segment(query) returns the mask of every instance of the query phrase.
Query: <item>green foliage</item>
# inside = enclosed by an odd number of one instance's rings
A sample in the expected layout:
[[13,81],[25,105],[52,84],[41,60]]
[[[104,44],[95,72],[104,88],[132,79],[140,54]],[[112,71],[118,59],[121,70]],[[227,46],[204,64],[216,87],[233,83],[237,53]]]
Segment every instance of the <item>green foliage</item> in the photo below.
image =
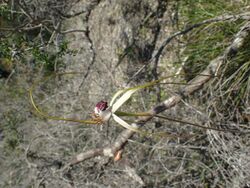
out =
[[35,66],[39,66],[43,65],[46,71],[54,71],[55,67],[62,65],[60,58],[67,53],[73,53],[75,52],[68,49],[67,41],[63,41],[59,46],[58,51],[54,50],[56,47],[52,44],[54,43],[48,44],[51,34],[49,31],[42,28],[31,29],[26,30],[16,29],[14,28],[20,25],[23,25],[22,20],[18,18],[21,17],[15,14],[11,14],[11,9],[9,5],[5,4],[0,5],[0,11],[1,19],[0,21],[1,27],[7,28],[7,30],[3,32],[2,36],[0,40],[0,58],[15,59],[19,61],[17,62],[23,63],[27,63],[27,56],[32,55],[35,61]]
[[208,26],[205,26],[196,32],[196,34],[191,36],[187,37],[187,46],[183,54],[186,58],[184,69],[186,73],[190,74],[191,76],[187,75],[186,78],[188,80],[192,78],[196,74],[203,70],[209,63],[212,60],[222,53],[225,49],[230,43],[232,41],[235,34],[239,29],[242,25],[242,21],[238,21],[233,23],[227,22],[212,24]]
[[[207,66],[210,61],[222,53],[232,40],[235,34],[243,24],[243,20],[239,20],[235,22],[224,22],[212,23],[199,28],[194,30],[194,32],[184,37],[184,41],[186,42],[186,47],[182,55],[185,60],[184,71],[187,75],[186,76],[186,80],[190,80],[195,75],[201,71]],[[193,24],[198,23],[207,19],[222,15],[227,14],[227,15],[239,12],[241,11],[241,7],[246,3],[242,1],[235,3],[237,2],[229,2],[221,0],[217,1],[209,0],[184,0],[180,2],[180,10],[181,20],[180,24],[186,26],[186,24]]]
[[0,6],[0,13],[1,19],[0,17],[1,21],[1,25],[2,27],[2,23],[5,19],[5,21],[11,21],[12,18],[11,13],[11,12],[8,5],[4,3],[1,3]]
[[35,59],[36,63],[38,64],[42,64],[45,66],[45,70],[50,71],[48,72],[52,71],[53,72],[55,68],[55,64],[58,66],[60,66],[62,63],[59,59],[64,55],[67,53],[75,53],[72,51],[68,50],[67,42],[62,42],[64,43],[60,44],[59,49],[57,52],[52,52],[46,51],[41,48],[37,47],[39,46],[34,46],[31,51],[32,54]]
[[184,23],[188,23],[193,24],[201,21],[207,19],[215,17],[227,13],[225,14],[235,13],[239,12],[241,8],[245,5],[245,1],[237,1],[237,2],[221,0],[184,0],[180,1],[180,14],[185,18]]
[[3,58],[11,58],[11,49],[8,47],[10,47],[10,43],[9,45],[8,41],[1,39],[0,40],[0,50],[1,48],[0,53],[0,57]]

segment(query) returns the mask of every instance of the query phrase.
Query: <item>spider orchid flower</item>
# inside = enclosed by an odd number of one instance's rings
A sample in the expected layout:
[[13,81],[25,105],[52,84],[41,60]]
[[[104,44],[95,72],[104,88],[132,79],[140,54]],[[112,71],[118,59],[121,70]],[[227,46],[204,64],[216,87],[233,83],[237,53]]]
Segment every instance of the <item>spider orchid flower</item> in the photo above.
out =
[[[34,83],[29,90],[30,102],[33,107],[38,115],[47,119],[66,121],[82,123],[87,124],[102,124],[106,122],[112,117],[117,123],[125,128],[139,133],[143,135],[147,135],[160,137],[169,137],[176,138],[180,137],[167,132],[163,132],[151,133],[144,130],[139,130],[139,128],[129,124],[119,116],[149,116],[149,113],[134,113],[118,112],[118,109],[136,92],[141,89],[153,86],[168,78],[178,76],[173,74],[172,76],[164,77],[158,80],[153,81],[139,86],[123,89],[116,92],[110,102],[110,106],[106,101],[101,101],[96,104],[92,118],[93,119],[87,120],[79,120],[71,118],[65,118],[56,116],[52,116],[42,111],[37,105],[34,100],[33,95],[33,91],[38,84],[38,82]],[[206,129],[221,131],[227,132],[228,130],[219,129],[210,127],[205,127],[201,125],[186,121],[169,118],[164,116],[156,115],[157,117],[172,121],[176,121],[176,122],[189,124],[195,126]],[[77,72],[68,72],[64,73],[57,73],[52,76],[63,75],[80,74]],[[51,76],[49,76],[42,80],[47,81]],[[229,131],[234,131],[233,129]],[[119,98],[117,97],[122,96]]]
[[[141,89],[153,86],[168,78],[176,76],[176,75],[172,76],[164,77],[158,80],[153,81],[139,86],[123,89],[116,92],[110,102],[110,104],[108,107],[108,103],[104,101],[101,101],[97,103],[94,109],[94,112],[92,116],[92,119],[88,120],[79,120],[71,118],[65,118],[57,116],[52,116],[42,111],[37,105],[34,100],[33,95],[33,91],[40,81],[33,84],[29,90],[30,101],[33,107],[38,115],[47,119],[66,121],[82,123],[87,124],[102,124],[108,121],[111,117],[120,125],[127,129],[129,129],[135,132],[146,135],[151,135],[153,134],[142,130],[139,130],[139,128],[129,124],[121,118],[118,116],[147,116],[150,114],[142,113],[138,113],[136,114],[132,113],[118,112],[117,110],[136,92]],[[52,76],[78,74],[78,72],[68,72],[64,73],[57,73],[53,75]],[[169,134],[167,133],[159,133],[156,135],[161,136],[169,136]],[[51,76],[49,76],[42,80],[44,82],[48,80]],[[122,96],[119,98],[117,97]]]
[[[116,113],[119,108],[136,92],[141,89],[152,86],[164,79],[160,79],[162,80],[158,80],[139,86],[120,90],[116,93],[115,94],[111,100],[110,105],[108,108],[108,103],[104,101],[101,101],[97,103],[94,109],[94,120],[101,123],[105,123],[106,122],[112,117],[114,121],[115,121],[120,125],[127,129],[144,134],[150,134],[138,129],[138,127],[134,127],[134,126],[129,124],[121,118]],[[129,116],[138,116],[138,114],[128,113],[120,112],[126,114]],[[117,98],[121,95],[122,95],[118,100]]]
[[[102,124],[106,122],[112,117],[117,123],[121,125],[125,128],[132,130],[136,132],[142,132],[136,128],[130,125],[122,119],[117,115],[115,113],[131,96],[133,94],[140,89],[144,88],[149,87],[156,84],[159,80],[153,82],[145,84],[144,85],[126,89],[120,90],[116,93],[115,94],[112,99],[109,107],[107,102],[103,101],[98,102],[95,107],[94,110],[93,116],[91,120],[79,120],[71,118],[65,118],[56,116],[52,116],[42,111],[37,105],[34,99],[33,95],[33,91],[38,84],[39,83],[34,83],[30,89],[29,90],[29,94],[31,103],[33,107],[38,115],[47,119],[66,121],[82,123],[89,124]],[[123,94],[117,101],[116,99],[122,94]],[[46,81],[49,77],[48,77],[44,80]],[[64,74],[65,73],[61,73],[60,75]],[[72,73],[68,73],[66,74],[70,74]]]

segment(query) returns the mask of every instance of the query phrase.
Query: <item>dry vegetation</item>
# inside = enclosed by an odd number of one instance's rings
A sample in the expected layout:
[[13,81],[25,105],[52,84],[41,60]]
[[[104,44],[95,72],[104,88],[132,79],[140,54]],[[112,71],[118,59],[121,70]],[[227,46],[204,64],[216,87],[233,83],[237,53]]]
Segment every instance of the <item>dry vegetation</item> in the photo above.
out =
[[[130,0],[113,1],[103,0],[64,0],[60,1],[36,0],[7,0],[0,3],[0,59],[0,187],[135,187],[250,187],[250,181],[250,68],[250,10],[250,3],[246,0],[217,1],[209,0],[134,1]],[[89,118],[96,103],[101,100],[109,101],[114,93],[122,87],[138,85],[172,74],[181,74],[153,87],[144,89],[134,95],[121,109],[127,112],[149,112],[152,116],[139,118],[127,117],[123,119],[152,133],[161,131],[171,133],[161,137],[143,136],[130,130],[125,130],[113,121],[101,126],[51,120],[38,116],[29,101],[28,90],[33,83],[57,72],[68,72],[77,70],[80,74],[62,75],[38,84],[34,92],[34,98],[40,108],[49,114],[66,118],[83,119]],[[116,153],[121,152],[121,159],[114,161]],[[200,128],[194,125],[209,127],[223,131]],[[154,116],[159,113],[170,120]]]

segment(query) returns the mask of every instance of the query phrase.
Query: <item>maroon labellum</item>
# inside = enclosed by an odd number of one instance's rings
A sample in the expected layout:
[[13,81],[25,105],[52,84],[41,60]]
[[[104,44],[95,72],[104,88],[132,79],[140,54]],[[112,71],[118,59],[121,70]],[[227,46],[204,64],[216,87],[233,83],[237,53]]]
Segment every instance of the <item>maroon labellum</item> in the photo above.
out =
[[101,101],[97,103],[94,110],[96,114],[98,114],[103,111],[105,111],[108,107],[108,103],[104,101]]
[[96,117],[100,120],[102,121],[100,122],[107,122],[110,118],[112,114],[110,110],[108,108],[108,103],[105,101],[101,101],[97,103],[94,110],[94,116]]

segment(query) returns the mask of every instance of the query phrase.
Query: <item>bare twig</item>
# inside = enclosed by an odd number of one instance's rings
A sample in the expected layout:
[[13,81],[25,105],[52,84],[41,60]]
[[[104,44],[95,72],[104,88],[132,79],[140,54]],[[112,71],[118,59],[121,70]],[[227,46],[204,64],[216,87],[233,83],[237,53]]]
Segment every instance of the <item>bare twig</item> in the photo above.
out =
[[[24,6],[18,1],[16,1],[17,4],[24,15],[26,15],[26,17],[28,17],[30,21],[34,21],[34,19],[28,11],[26,11]],[[25,3],[24,1],[23,3]]]
[[77,32],[81,32],[86,33],[86,30],[76,29],[71,29],[69,30],[61,31],[58,33],[63,34],[67,34]]

